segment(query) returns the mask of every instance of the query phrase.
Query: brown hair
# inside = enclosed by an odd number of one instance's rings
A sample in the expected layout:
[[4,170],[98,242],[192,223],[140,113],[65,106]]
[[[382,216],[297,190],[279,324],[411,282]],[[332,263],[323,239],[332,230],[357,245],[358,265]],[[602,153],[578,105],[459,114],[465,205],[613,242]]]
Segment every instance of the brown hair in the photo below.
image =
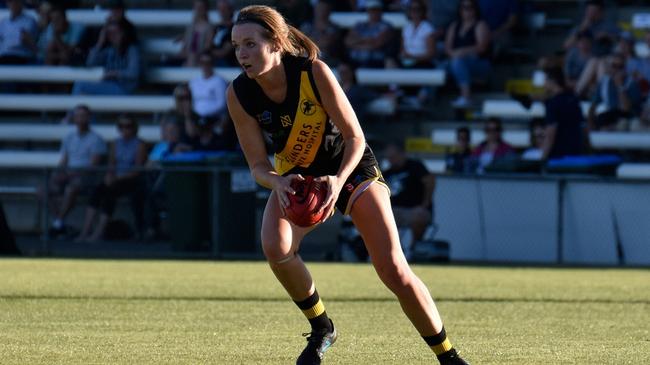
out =
[[299,30],[288,24],[284,17],[276,10],[268,6],[260,5],[251,5],[241,9],[234,24],[239,24],[252,23],[260,25],[265,30],[261,33],[266,39],[277,44],[283,52],[296,56],[306,56],[312,61],[317,58],[320,52],[318,47],[315,43]]

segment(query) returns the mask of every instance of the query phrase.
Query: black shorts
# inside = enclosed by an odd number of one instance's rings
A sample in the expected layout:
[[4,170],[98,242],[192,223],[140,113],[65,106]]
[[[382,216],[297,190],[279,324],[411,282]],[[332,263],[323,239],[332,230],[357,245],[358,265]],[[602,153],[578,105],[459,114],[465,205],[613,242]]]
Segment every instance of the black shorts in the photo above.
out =
[[372,183],[377,182],[383,185],[388,189],[387,184],[380,171],[379,167],[375,162],[375,164],[363,167],[357,167],[350,175],[346,181],[339,195],[336,205],[337,209],[341,211],[344,215],[349,215],[354,202]]
[[[388,190],[388,187],[381,173],[377,162],[371,150],[368,147],[361,160],[345,182],[336,203],[336,208],[344,214],[348,215],[354,202],[358,197],[362,193],[374,182],[378,182],[384,185]],[[312,176],[316,177],[326,175],[334,175],[338,170],[340,163],[333,162],[325,171],[322,166],[318,169],[313,167],[304,168],[300,167],[296,167],[285,174],[300,174],[304,176]]]

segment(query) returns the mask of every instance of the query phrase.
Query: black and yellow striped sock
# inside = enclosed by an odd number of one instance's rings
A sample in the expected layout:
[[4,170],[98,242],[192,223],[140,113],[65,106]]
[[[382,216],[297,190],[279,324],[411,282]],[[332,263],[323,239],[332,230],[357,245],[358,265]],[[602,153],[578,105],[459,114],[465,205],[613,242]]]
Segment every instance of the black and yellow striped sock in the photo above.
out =
[[428,336],[421,336],[433,351],[439,360],[446,357],[450,352],[455,352],[451,343],[447,337],[445,329],[443,327],[439,334]]
[[332,326],[325,310],[325,307],[319,296],[317,291],[314,291],[314,293],[306,299],[301,301],[294,301],[296,304],[302,311],[310,323],[313,331],[325,328],[331,331],[332,330]]

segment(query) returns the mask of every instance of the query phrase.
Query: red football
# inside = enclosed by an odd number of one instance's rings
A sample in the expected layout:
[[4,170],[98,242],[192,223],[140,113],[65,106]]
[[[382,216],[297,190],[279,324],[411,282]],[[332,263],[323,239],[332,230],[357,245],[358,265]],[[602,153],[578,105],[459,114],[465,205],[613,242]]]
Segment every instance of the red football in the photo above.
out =
[[290,204],[285,210],[287,218],[296,225],[302,227],[309,227],[319,222],[323,217],[323,211],[320,211],[321,206],[325,199],[327,194],[327,190],[325,185],[315,181],[312,176],[306,176],[304,180],[294,180],[291,185],[296,192],[295,195],[288,194]]

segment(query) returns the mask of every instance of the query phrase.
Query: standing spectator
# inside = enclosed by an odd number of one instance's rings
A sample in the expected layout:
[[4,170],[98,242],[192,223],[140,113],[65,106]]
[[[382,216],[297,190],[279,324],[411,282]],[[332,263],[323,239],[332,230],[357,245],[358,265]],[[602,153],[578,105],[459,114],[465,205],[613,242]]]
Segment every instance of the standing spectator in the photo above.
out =
[[451,153],[447,154],[445,159],[446,163],[446,170],[450,172],[459,173],[466,173],[470,172],[470,160],[472,152],[471,147],[471,133],[468,127],[463,126],[456,129],[456,142]]
[[453,23],[447,31],[446,40],[446,51],[450,59],[449,71],[454,77],[460,89],[461,95],[451,105],[457,108],[467,108],[471,103],[471,84],[479,77],[488,75],[490,68],[489,54],[490,42],[490,33],[488,25],[481,18],[478,3],[474,0],[461,0],[459,7],[459,20]]
[[23,5],[23,0],[7,0],[7,5],[9,9],[9,17],[0,21],[0,64],[28,64],[34,60],[36,49],[36,41],[38,37],[38,27],[35,19],[24,12]]
[[582,31],[577,34],[576,39],[576,46],[569,49],[565,57],[564,64],[564,70],[567,86],[573,89],[576,87],[578,80],[589,62],[594,56],[592,50],[593,36],[590,31]]
[[52,228],[55,233],[63,233],[65,218],[70,211],[74,207],[77,195],[82,191],[87,190],[94,185],[95,175],[83,169],[100,166],[107,150],[106,144],[100,136],[90,129],[91,110],[85,105],[78,105],[73,112],[73,120],[76,126],[76,131],[70,133],[63,140],[61,146],[61,159],[58,165],[59,169],[50,180],[49,193],[54,197],[62,196],[61,202],[50,200],[49,208],[53,217]]
[[214,72],[212,55],[209,51],[205,51],[199,57],[198,62],[201,69],[201,75],[193,79],[189,82],[189,87],[192,97],[192,108],[194,112],[203,117],[210,117],[216,120],[220,119],[224,116],[226,109],[226,92],[227,82],[220,76]]
[[300,30],[312,40],[314,41],[321,51],[321,59],[327,63],[331,67],[335,67],[339,63],[343,53],[342,44],[343,38],[341,29],[330,20],[331,11],[332,5],[330,0],[318,0],[314,7],[314,15],[312,20],[302,23]]
[[215,26],[210,51],[215,61],[215,65],[219,67],[224,67],[237,66],[238,64],[235,56],[234,49],[231,42],[231,33],[233,25],[234,9],[231,0],[217,0],[216,3],[217,10],[221,18],[219,23]]
[[79,47],[85,29],[83,25],[76,23],[70,23],[67,18],[65,9],[55,6],[50,10],[50,23],[39,39],[39,47],[40,53],[39,58],[47,65],[69,65],[75,63],[73,59],[81,60],[82,51]]
[[479,0],[479,5],[482,17],[488,25],[490,31],[493,50],[496,55],[500,54],[505,49],[511,45],[512,41],[512,32],[517,24],[518,20],[519,5],[517,0]]
[[[137,169],[143,167],[146,161],[146,147],[144,142],[137,136],[138,126],[135,120],[131,117],[124,115],[119,117],[117,125],[120,135],[115,141],[112,147],[109,159],[109,168],[104,177],[104,181],[95,187],[91,195],[86,213],[82,230],[76,241],[81,242],[85,241],[94,242],[102,238],[106,227],[114,211],[116,203],[118,197],[129,194],[136,194],[142,190],[142,172]],[[142,220],[142,212],[135,211],[136,221]],[[98,224],[94,224],[98,211],[100,214]],[[145,204],[143,199],[140,204],[135,205]],[[139,229],[142,224],[138,223]]]
[[583,126],[584,118],[580,104],[580,100],[570,87],[566,84],[563,72],[557,68],[545,70],[546,77],[544,87],[548,97],[545,103],[545,118],[544,143],[542,149],[542,160],[560,158],[565,156],[578,155],[582,153],[584,141],[583,132]]
[[350,30],[345,38],[345,44],[348,49],[349,60],[357,67],[384,68],[387,62],[394,54],[391,49],[395,40],[393,27],[388,23],[382,19],[382,3],[377,0],[366,0],[365,4],[368,17],[366,21],[359,22]]
[[[641,110],[641,92],[638,83],[632,76],[627,74],[625,67],[625,60],[623,56],[619,54],[615,54],[608,57],[606,61],[606,72],[600,80],[593,95],[588,114],[588,122],[590,130],[609,130],[616,129],[621,120],[630,118],[639,115]],[[597,114],[597,108],[602,103],[605,110]]]
[[384,153],[386,158],[390,164],[390,168],[384,171],[383,175],[391,191],[391,204],[395,219],[398,227],[407,227],[411,229],[414,242],[421,240],[424,233],[432,218],[432,197],[434,186],[434,177],[428,171],[422,162],[408,157],[402,143],[392,142],[386,146]]
[[199,55],[205,50],[210,48],[214,37],[214,30],[209,21],[209,15],[208,11],[209,7],[207,0],[194,0],[193,7],[193,16],[192,23],[187,26],[185,30],[184,35],[180,36],[177,40],[182,42],[180,57],[183,61],[183,65],[189,67],[197,66]]
[[99,66],[104,68],[104,79],[98,82],[84,81],[78,81],[74,83],[72,94],[77,95],[81,94],[102,95],[124,95],[134,93],[140,81],[141,64],[140,51],[133,39],[129,39],[122,24],[118,22],[112,22],[107,26],[106,31],[101,33],[106,37],[100,37],[97,43],[90,52],[86,63],[88,67]]
[[483,173],[488,166],[497,162],[508,158],[514,155],[515,151],[513,147],[504,141],[502,137],[502,124],[500,119],[496,118],[490,118],[487,122],[485,128],[486,139],[482,142],[473,150],[471,159],[476,166],[476,173]]

